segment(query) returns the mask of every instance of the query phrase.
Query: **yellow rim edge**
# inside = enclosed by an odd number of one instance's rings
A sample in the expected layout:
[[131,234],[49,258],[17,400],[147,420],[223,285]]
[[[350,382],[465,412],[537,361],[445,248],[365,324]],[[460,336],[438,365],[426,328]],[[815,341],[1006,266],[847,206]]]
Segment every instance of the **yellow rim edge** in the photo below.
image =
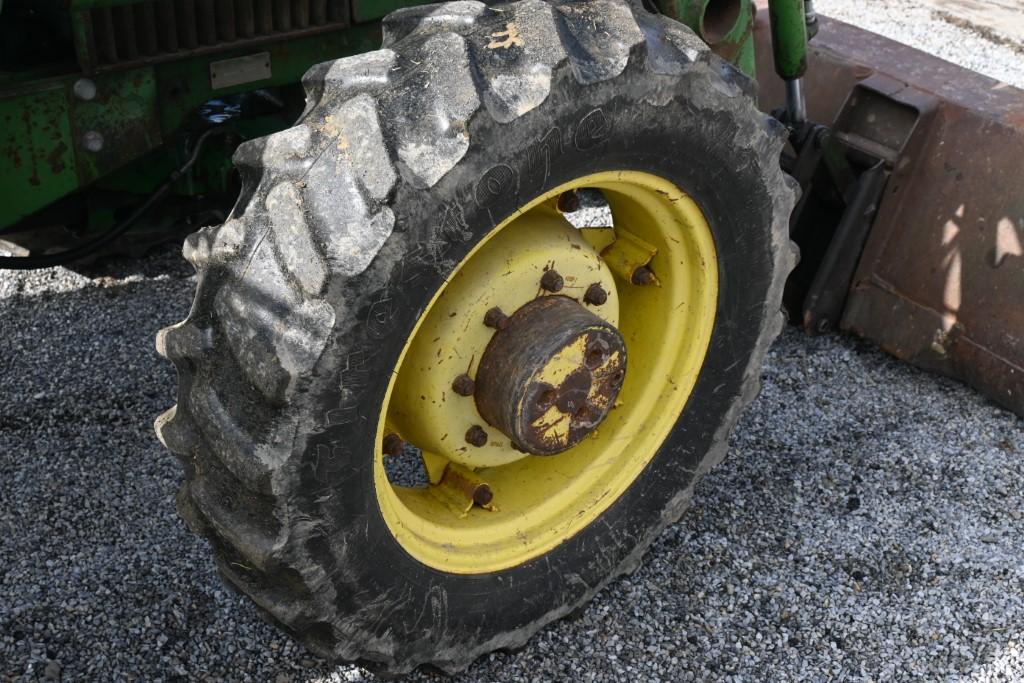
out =
[[391,486],[380,453],[393,391],[407,354],[421,326],[448,285],[439,287],[408,338],[388,384],[377,426],[374,465],[376,496],[383,519],[400,545],[417,560],[440,571],[464,574],[488,573],[514,567],[546,553],[588,526],[622,495],[652,459],[684,409],[704,361],[714,325],[718,294],[718,263],[712,234],[703,213],[694,201],[671,182],[643,171],[608,171],[585,176],[555,188],[538,197],[498,225],[466,255],[447,282],[499,232],[514,225],[517,218],[569,190],[586,187],[602,189],[609,203],[617,227],[625,228],[659,249],[651,264],[661,286],[637,287],[618,280],[619,328],[627,344],[627,375],[617,405],[594,433],[565,453],[548,457],[529,456],[508,465],[483,469],[478,473],[494,489],[497,512],[474,507],[466,517],[458,517],[425,490]]

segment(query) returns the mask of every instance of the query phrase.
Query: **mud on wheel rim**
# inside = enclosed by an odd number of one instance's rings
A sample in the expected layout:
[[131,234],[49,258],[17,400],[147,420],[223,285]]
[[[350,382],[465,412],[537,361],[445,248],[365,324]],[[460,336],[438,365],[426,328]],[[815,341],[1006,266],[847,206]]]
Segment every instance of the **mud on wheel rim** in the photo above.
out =
[[[392,485],[385,471],[383,454],[374,467],[378,504],[392,534],[407,551],[426,565],[456,573],[483,573],[511,567],[543,554],[596,519],[627,487],[657,451],[681,413],[702,365],[711,335],[717,301],[717,268],[714,244],[706,219],[694,201],[668,180],[640,171],[608,171],[576,179],[545,193],[502,222],[467,255],[429,304],[407,341],[388,388],[377,429],[378,454],[397,436],[421,449],[432,486],[417,488]],[[526,453],[480,415],[472,396],[460,396],[451,386],[461,374],[476,378],[481,359],[495,330],[484,323],[487,311],[497,308],[510,313],[533,299],[546,296],[567,297],[618,329],[625,342],[628,367],[617,398],[604,419],[571,448],[549,457]],[[617,229],[575,230],[553,207],[555,199],[581,187],[599,188],[607,198]],[[463,509],[435,489],[450,461],[469,477],[473,470],[494,497]],[[572,416],[552,405],[546,412],[548,429],[558,432],[567,430]],[[466,433],[474,428],[488,435],[482,445],[467,443]],[[605,299],[585,296],[595,284],[605,293]],[[540,283],[550,273],[562,282]]]

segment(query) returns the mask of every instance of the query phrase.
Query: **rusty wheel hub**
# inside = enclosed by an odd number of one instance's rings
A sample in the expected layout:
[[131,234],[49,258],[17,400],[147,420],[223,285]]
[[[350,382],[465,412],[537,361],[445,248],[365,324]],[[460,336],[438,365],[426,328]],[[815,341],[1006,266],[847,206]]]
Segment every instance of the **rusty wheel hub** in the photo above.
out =
[[536,455],[552,455],[567,450],[593,431],[614,404],[625,377],[626,351],[622,337],[616,328],[566,296],[545,296],[529,302],[516,310],[494,334],[480,361],[474,394],[478,410],[487,422],[505,434],[519,450]]

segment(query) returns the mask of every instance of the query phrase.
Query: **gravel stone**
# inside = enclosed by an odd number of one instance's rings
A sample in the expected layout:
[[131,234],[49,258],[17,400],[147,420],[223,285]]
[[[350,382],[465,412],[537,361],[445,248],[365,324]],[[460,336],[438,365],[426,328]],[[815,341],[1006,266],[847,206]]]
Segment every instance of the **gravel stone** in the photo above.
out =
[[[656,542],[635,574],[612,583],[579,614],[543,630],[520,652],[490,654],[454,681],[912,681],[1018,681],[1024,674],[1024,422],[957,383],[917,371],[850,337],[809,338],[788,329],[768,354],[762,391],[733,435],[729,458],[699,485],[691,511]],[[263,621],[251,603],[220,583],[204,541],[186,531],[173,506],[181,469],[152,434],[152,419],[174,402],[174,370],[153,351],[154,334],[187,312],[195,285],[191,269],[170,247],[135,261],[110,260],[88,270],[0,271],[0,466],[5,476],[0,488],[0,680],[374,681],[373,674],[354,666],[333,667],[312,656]],[[1024,61],[966,30],[945,34],[947,24],[903,0],[869,3],[818,0],[819,10],[879,29],[1022,86]],[[579,213],[594,225],[608,225],[590,200]],[[416,672],[410,681],[437,681],[431,672]]]

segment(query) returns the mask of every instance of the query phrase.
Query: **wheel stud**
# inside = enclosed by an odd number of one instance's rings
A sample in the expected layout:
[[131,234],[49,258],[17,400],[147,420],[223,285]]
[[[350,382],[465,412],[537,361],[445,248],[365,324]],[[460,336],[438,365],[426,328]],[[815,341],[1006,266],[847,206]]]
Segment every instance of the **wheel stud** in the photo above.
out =
[[546,291],[554,293],[554,292],[558,292],[564,287],[564,280],[560,274],[554,269],[550,269],[545,272],[541,278],[540,283],[541,287]]
[[504,330],[508,324],[508,317],[503,313],[501,309],[497,307],[493,307],[486,312],[484,316],[484,324],[489,327],[499,330]]
[[455,393],[461,396],[467,397],[473,395],[475,388],[475,383],[472,378],[470,378],[468,374],[463,373],[456,377],[452,384],[452,388]]
[[631,277],[632,284],[643,286],[651,284],[656,280],[653,271],[646,266],[639,266],[633,273]]
[[391,456],[398,456],[403,453],[405,444],[404,440],[395,433],[389,433],[384,438],[382,444],[383,454]]
[[584,295],[584,302],[590,305],[599,306],[606,303],[608,295],[600,283],[594,283],[589,286]]
[[475,447],[483,447],[488,442],[488,436],[485,430],[480,425],[474,425],[466,432],[465,437],[466,442]]
[[580,203],[578,195],[574,190],[570,190],[561,194],[557,201],[557,207],[560,212],[565,213],[571,213],[577,211],[580,207]]

